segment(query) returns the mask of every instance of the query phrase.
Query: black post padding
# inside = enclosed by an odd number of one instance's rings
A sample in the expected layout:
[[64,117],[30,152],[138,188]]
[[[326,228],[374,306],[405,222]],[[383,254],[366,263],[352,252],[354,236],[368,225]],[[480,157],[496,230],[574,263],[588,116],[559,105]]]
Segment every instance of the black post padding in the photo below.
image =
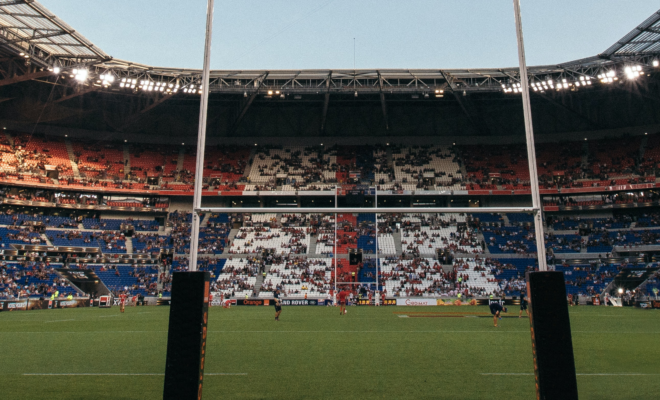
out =
[[177,272],[173,274],[170,311],[164,388],[163,400],[194,400],[201,399],[204,367],[208,314],[208,307],[210,272]]
[[538,400],[577,400],[578,396],[576,375],[564,276],[563,272],[548,271],[544,272],[527,272],[527,288],[529,303],[530,318],[537,396]]

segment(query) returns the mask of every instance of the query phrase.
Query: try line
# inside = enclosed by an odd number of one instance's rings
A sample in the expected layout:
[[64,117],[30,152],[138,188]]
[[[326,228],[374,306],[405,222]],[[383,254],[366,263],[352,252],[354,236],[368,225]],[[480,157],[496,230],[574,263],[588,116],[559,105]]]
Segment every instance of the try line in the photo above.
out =
[[[660,375],[660,374],[634,373],[577,373],[576,376],[656,376]],[[533,376],[533,373],[481,373],[481,375],[488,376]]]
[[[24,373],[23,376],[164,376],[164,373]],[[247,376],[249,373],[205,373],[204,376]]]

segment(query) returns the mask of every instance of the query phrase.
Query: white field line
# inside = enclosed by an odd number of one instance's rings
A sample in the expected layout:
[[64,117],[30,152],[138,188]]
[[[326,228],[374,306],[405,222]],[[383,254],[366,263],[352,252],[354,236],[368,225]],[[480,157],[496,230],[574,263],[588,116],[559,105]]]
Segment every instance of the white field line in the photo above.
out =
[[44,323],[49,323],[60,322],[75,321],[75,319],[68,319],[64,320],[58,320],[44,321]]
[[[215,331],[209,331],[209,333],[407,333],[436,333],[440,334],[447,333],[525,333],[529,334],[530,330],[501,330],[490,329],[486,330],[410,330],[406,331],[362,330],[237,330]],[[7,334],[88,334],[127,333],[167,333],[167,330],[145,330],[137,331],[132,330],[128,331],[0,331],[0,335]],[[660,334],[660,331],[626,332],[583,331],[572,331],[572,333],[605,334]]]
[[[23,376],[164,376],[164,373],[24,373]],[[247,373],[205,373],[204,376],[247,376]]]
[[[660,374],[633,373],[577,373],[576,376],[659,376]],[[481,375],[486,376],[533,376],[533,373],[481,373]]]

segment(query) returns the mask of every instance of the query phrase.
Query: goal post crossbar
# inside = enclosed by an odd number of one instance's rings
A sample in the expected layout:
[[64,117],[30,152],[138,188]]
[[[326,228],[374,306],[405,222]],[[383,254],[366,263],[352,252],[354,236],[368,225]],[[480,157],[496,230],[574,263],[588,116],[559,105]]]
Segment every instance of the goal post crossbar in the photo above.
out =
[[393,213],[404,213],[408,214],[425,213],[529,213],[533,214],[541,210],[530,207],[480,207],[476,208],[464,207],[420,207],[410,208],[382,207],[370,208],[348,207],[335,208],[327,207],[297,208],[299,207],[200,207],[193,210],[197,212],[224,213],[253,213],[257,214],[262,213],[354,213],[377,214],[384,213],[388,214]]

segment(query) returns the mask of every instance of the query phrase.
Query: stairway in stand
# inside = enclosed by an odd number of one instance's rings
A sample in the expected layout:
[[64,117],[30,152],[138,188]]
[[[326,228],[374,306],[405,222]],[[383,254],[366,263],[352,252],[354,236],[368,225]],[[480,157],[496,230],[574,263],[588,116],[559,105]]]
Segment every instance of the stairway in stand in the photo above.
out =
[[[264,276],[262,273],[258,273],[256,279],[256,280],[253,291],[253,297],[259,297],[260,291],[263,285],[264,280]],[[268,274],[270,269],[270,265],[266,265],[265,268],[266,275]]]
[[76,160],[74,152],[71,141],[67,139],[66,138],[65,143],[67,151],[71,164],[74,175],[76,178],[80,178],[80,174],[77,162],[74,160]]

